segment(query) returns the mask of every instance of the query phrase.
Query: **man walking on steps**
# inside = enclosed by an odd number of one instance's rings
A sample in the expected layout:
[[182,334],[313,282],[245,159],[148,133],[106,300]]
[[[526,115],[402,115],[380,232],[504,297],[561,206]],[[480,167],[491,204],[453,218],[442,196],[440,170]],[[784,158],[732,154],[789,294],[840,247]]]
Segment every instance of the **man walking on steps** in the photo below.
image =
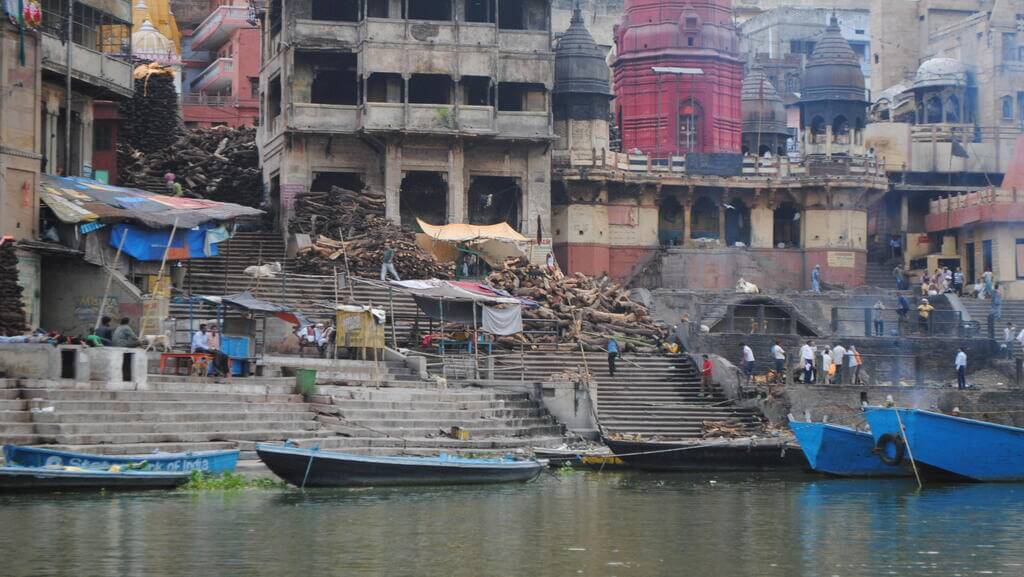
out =
[[610,376],[614,377],[616,369],[616,361],[619,351],[617,340],[613,337],[610,337],[607,343],[608,363],[608,368]]
[[711,383],[713,367],[708,355],[704,354],[701,371],[701,387],[699,397],[703,398],[711,394]]
[[957,386],[958,390],[962,390],[966,389],[966,376],[967,356],[963,347],[959,347],[955,360],[955,366],[957,374]]
[[755,358],[752,349],[745,343],[741,343],[743,363],[743,370],[746,376],[746,381],[749,386],[753,376]]
[[801,361],[803,364],[803,380],[804,384],[810,384],[814,382],[814,373],[815,352],[813,342],[809,340],[801,347]]
[[774,368],[776,375],[776,382],[783,385],[786,381],[785,370],[786,372],[786,356],[785,351],[781,345],[781,341],[777,338],[773,347],[772,348],[772,354],[774,362]]

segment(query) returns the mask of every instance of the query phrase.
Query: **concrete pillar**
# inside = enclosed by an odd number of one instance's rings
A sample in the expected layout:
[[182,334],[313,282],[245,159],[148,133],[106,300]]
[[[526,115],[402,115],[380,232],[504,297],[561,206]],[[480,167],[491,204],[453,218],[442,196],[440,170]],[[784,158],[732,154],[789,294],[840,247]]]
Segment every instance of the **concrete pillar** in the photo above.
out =
[[385,143],[384,176],[384,186],[386,202],[386,217],[394,223],[400,223],[400,193],[402,178],[401,164],[402,160],[402,149],[400,144],[390,140]]
[[537,234],[538,219],[540,221],[541,233],[544,238],[553,238],[550,201],[551,195],[551,186],[550,182],[551,168],[550,148],[545,145],[534,145],[527,148],[527,171],[526,178],[522,184],[523,194],[522,202],[524,218],[521,228],[521,233],[534,239]]
[[691,235],[691,225],[692,205],[692,201],[686,200],[683,204],[683,212],[684,216],[683,223],[683,243],[689,240]]
[[450,149],[449,156],[448,188],[447,199],[448,204],[447,223],[463,223],[467,221],[465,170],[465,162],[463,140],[456,140]]
[[750,210],[751,240],[751,248],[770,248],[773,246],[774,234],[774,214],[772,209],[764,203],[759,203]]
[[724,246],[726,242],[726,210],[723,205],[726,201],[724,195],[722,201],[718,206],[718,221],[719,240]]
[[[81,121],[80,141],[81,157],[80,161],[82,166],[78,167],[79,173],[90,178],[94,177],[92,160],[93,148],[93,131],[94,127],[93,102],[92,98],[85,98],[82,110],[80,115]],[[85,170],[86,164],[88,167],[88,174]]]

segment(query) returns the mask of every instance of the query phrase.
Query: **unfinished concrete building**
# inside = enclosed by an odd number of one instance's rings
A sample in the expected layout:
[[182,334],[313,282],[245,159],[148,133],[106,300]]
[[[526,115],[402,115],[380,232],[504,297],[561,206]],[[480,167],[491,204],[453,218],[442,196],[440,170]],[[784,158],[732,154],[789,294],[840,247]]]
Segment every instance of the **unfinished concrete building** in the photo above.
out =
[[284,223],[298,195],[328,190],[333,184],[356,189],[365,185],[386,192],[388,218],[415,226],[416,217],[432,224],[506,222],[527,235],[550,237],[550,196],[551,92],[554,81],[550,0],[270,0],[264,20],[259,138],[268,202]]

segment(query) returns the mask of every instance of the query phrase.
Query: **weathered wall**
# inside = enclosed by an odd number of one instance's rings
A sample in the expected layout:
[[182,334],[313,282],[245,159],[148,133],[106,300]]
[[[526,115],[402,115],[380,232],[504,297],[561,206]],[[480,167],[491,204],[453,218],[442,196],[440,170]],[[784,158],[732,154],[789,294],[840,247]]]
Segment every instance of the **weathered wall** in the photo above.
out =
[[661,287],[683,289],[733,289],[740,277],[766,289],[802,289],[805,283],[803,250],[795,249],[761,249],[725,248],[691,249],[672,247],[663,256],[661,270]]
[[[57,331],[72,335],[84,335],[95,325],[108,278],[102,268],[74,259],[58,259],[46,256],[43,266],[41,289],[41,328],[48,331]],[[118,318],[128,317],[137,333],[142,312],[141,300],[116,280],[112,285],[103,314],[114,319],[112,326],[116,326]]]

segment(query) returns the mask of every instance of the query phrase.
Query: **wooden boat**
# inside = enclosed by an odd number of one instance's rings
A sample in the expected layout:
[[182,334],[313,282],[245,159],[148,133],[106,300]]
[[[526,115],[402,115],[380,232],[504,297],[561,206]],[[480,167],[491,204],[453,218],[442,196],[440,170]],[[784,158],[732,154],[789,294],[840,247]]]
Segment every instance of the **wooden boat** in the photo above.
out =
[[875,450],[875,444],[871,434],[846,427],[825,423],[801,422],[790,418],[789,424],[810,466],[814,471],[830,475],[846,477],[903,477],[912,476],[912,470],[899,463],[888,464],[882,460]]
[[106,471],[74,468],[4,466],[0,468],[0,492],[56,491],[67,490],[90,490],[94,489],[113,490],[140,490],[173,488],[188,482],[191,473],[184,472],[128,471]]
[[217,474],[234,471],[239,457],[239,450],[228,450],[174,453],[164,453],[160,452],[144,455],[100,455],[56,450],[43,448],[12,445],[4,445],[3,452],[6,464],[25,467],[70,466],[94,470],[106,470],[115,465],[134,465],[146,463],[142,470],[151,471],[186,472],[196,470],[206,473]]
[[287,445],[256,444],[257,455],[274,474],[293,485],[303,487],[442,485],[477,484],[532,481],[542,472],[544,465],[536,460],[490,459],[473,459],[444,455],[437,457],[376,457],[300,448]]
[[533,448],[534,457],[540,460],[546,460],[549,466],[553,468],[568,466],[579,468],[597,470],[611,470],[627,468],[627,464],[606,448],[600,449],[563,449],[541,448]]
[[803,452],[781,439],[719,439],[709,440],[701,439],[669,441],[618,440],[606,437],[602,440],[613,452],[630,466],[644,471],[674,471],[707,472],[788,470],[806,469],[808,464]]
[[915,409],[876,407],[867,407],[865,413],[876,447],[885,461],[908,464],[912,456],[920,474],[929,479],[941,476],[977,481],[1024,481],[1024,429]]

